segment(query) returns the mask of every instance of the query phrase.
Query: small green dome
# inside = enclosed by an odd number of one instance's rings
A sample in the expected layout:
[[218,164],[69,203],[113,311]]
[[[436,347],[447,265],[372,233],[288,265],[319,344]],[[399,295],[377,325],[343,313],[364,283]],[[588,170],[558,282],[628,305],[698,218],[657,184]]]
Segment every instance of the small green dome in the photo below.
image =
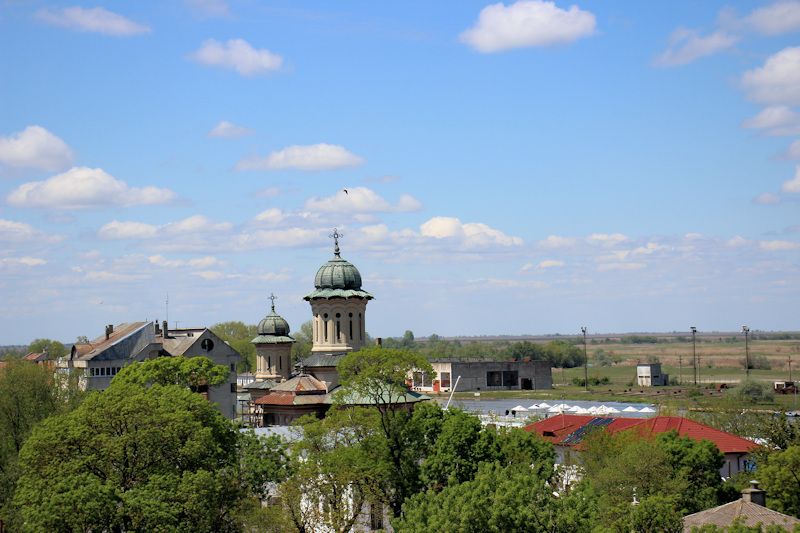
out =
[[263,318],[258,324],[257,331],[259,335],[285,336],[289,336],[290,328],[288,322],[282,317],[276,314],[273,310],[270,314]]
[[340,257],[338,252],[335,257],[320,267],[315,276],[315,287],[318,289],[331,289],[360,290],[362,282],[360,273],[356,267],[348,261]]

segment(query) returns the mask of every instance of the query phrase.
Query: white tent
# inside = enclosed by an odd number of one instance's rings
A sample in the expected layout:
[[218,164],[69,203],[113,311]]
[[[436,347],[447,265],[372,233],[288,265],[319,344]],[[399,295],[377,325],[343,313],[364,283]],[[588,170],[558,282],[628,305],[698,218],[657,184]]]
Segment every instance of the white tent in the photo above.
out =
[[655,410],[649,407],[645,407],[641,409],[637,412],[644,413],[652,413],[656,412]]
[[592,406],[588,408],[587,412],[590,414],[598,414],[598,407],[596,406]]
[[545,402],[541,402],[543,403],[539,404],[539,408],[549,408],[552,406],[548,404]]
[[603,405],[599,406],[601,407],[596,408],[596,413],[599,414],[604,415],[609,413],[609,409],[607,406]]
[[578,407],[578,409],[576,412],[576,414],[587,414],[591,412],[587,409],[582,407]]
[[548,412],[553,413],[563,413],[564,410],[561,408],[557,406],[553,406],[548,409]]
[[540,406],[536,404],[533,404],[527,408],[530,410],[535,410],[540,408]]
[[555,407],[561,410],[569,410],[571,406],[567,404],[563,403],[559,404],[558,403]]
[[638,411],[635,407],[631,406],[628,406],[621,411],[626,412],[638,412]]
[[612,406],[608,406],[610,407],[607,407],[607,413],[611,414],[618,413],[621,411],[617,409]]
[[572,406],[568,411],[574,413],[580,412],[583,408],[579,406],[575,405],[576,406]]
[[517,405],[519,406],[514,407],[511,409],[512,411],[521,412],[527,412],[528,410],[528,409],[521,405]]

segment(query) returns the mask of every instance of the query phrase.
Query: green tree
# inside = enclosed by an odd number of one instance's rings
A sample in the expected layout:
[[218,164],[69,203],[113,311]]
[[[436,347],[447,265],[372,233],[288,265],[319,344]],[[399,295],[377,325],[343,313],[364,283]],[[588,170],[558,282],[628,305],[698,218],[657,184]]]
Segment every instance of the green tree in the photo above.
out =
[[419,461],[410,443],[417,439],[407,431],[408,422],[412,417],[406,403],[409,393],[406,381],[413,371],[433,372],[433,368],[424,356],[413,351],[374,347],[346,354],[337,366],[343,389],[337,397],[339,402],[347,403],[348,399],[354,397],[366,399],[378,416],[379,427],[385,439],[391,465],[390,478],[389,501],[393,514],[398,514],[405,499],[420,488]]
[[66,348],[61,342],[49,339],[36,339],[29,344],[28,352],[40,353],[46,351],[51,359],[56,359],[64,356],[67,352]]
[[224,365],[217,365],[207,357],[199,356],[197,357],[161,357],[131,364],[125,367],[113,378],[112,382],[133,384],[141,386],[157,385],[177,385],[187,387],[193,391],[197,391],[201,385],[217,386],[227,381],[229,374],[229,369]]
[[[425,531],[496,532],[515,532],[544,531],[563,532],[586,531],[591,527],[584,519],[574,515],[563,521],[560,512],[562,508],[545,481],[522,466],[504,467],[496,462],[481,464],[473,480],[447,486],[440,491],[430,490],[412,496],[403,507],[403,515],[391,521],[397,533]],[[577,523],[571,520],[577,517]]]
[[54,383],[51,371],[44,367],[23,360],[11,360],[0,372],[0,519],[12,528],[17,523],[15,510],[11,505],[19,473],[18,466],[18,455],[36,424],[47,417],[59,411],[61,407],[59,392]]
[[299,421],[303,434],[302,438],[291,446],[291,476],[280,485],[279,493],[287,522],[300,532],[328,529],[342,533],[350,531],[358,517],[368,505],[383,505],[388,468],[385,440],[379,429],[375,412],[364,408],[332,409],[324,419],[319,420],[312,416],[306,417]]
[[619,523],[624,529],[620,528],[623,532],[632,531],[639,533],[681,533],[683,529],[683,514],[676,509],[676,500],[672,497],[655,494],[642,499],[637,505],[632,505],[628,515],[629,528]]
[[724,463],[724,456],[712,442],[706,440],[698,441],[685,437],[681,437],[674,431],[659,435],[656,439],[658,446],[665,452],[675,478],[685,481],[685,489],[675,496],[678,507],[686,513],[692,513],[717,505],[722,487],[722,482],[719,472]]
[[239,434],[237,445],[238,449],[239,465],[243,485],[249,494],[261,500],[267,500],[270,485],[284,481],[289,476],[289,461],[288,444],[278,435],[263,436],[257,435],[252,431],[244,431]]
[[228,531],[236,529],[231,514],[243,495],[236,471],[236,433],[229,422],[206,400],[182,387],[154,385],[149,388],[118,381],[102,392],[90,395],[79,407],[70,413],[49,418],[36,427],[20,452],[20,476],[14,501],[21,511],[25,531],[111,531],[154,530]]
[[773,453],[768,456],[765,464],[759,465],[758,478],[768,495],[768,506],[781,512],[800,518],[800,445],[791,445],[785,450]]
[[297,331],[292,334],[296,342],[292,346],[292,360],[296,362],[306,358],[311,355],[311,350],[313,346],[313,325],[311,320],[303,323]]

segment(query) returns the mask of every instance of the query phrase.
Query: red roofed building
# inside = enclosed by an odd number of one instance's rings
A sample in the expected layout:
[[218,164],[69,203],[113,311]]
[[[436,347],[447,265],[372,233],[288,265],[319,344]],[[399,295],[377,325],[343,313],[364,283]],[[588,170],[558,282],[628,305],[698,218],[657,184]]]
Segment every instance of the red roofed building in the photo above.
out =
[[676,431],[681,436],[697,440],[707,440],[715,444],[725,456],[725,463],[719,473],[724,477],[729,477],[741,471],[746,470],[749,453],[756,448],[757,444],[741,437],[724,432],[682,417],[656,417],[645,419],[618,417],[618,418],[562,414],[536,422],[526,427],[526,431],[534,431],[548,441],[555,445],[557,454],[557,463],[570,463],[570,452],[580,451],[585,436],[595,430],[605,430],[613,432],[634,430],[643,435],[652,436],[672,431]]

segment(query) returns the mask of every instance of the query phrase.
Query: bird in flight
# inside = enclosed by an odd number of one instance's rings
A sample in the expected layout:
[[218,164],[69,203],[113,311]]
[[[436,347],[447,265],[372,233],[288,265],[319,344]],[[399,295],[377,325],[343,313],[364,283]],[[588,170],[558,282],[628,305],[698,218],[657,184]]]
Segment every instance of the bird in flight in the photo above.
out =
[[343,189],[344,193],[349,195],[349,193],[347,189]]

